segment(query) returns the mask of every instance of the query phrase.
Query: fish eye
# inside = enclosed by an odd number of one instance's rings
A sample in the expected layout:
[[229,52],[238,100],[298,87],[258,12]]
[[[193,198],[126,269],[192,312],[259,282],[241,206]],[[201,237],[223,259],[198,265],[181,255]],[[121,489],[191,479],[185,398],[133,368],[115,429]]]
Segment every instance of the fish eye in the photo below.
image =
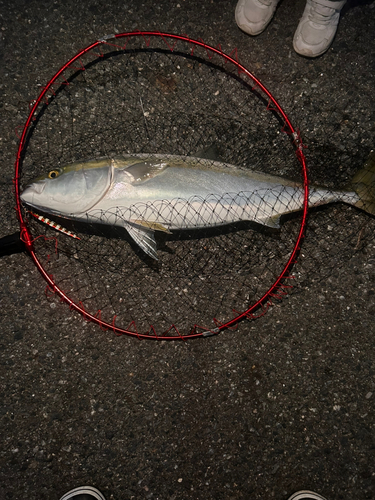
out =
[[53,170],[48,173],[48,178],[53,179],[59,176],[60,172],[57,170]]

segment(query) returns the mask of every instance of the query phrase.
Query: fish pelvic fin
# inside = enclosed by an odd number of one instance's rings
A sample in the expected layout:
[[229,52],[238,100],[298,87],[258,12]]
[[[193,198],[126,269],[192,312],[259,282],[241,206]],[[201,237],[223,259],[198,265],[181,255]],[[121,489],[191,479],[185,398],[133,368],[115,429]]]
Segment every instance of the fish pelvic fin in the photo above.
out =
[[375,150],[370,155],[363,168],[357,172],[353,179],[349,188],[353,190],[357,193],[360,200],[353,205],[375,216]]
[[158,260],[157,251],[157,247],[155,239],[153,230],[140,225],[131,223],[129,222],[125,222],[124,225],[129,234],[141,249],[149,256],[155,260]]

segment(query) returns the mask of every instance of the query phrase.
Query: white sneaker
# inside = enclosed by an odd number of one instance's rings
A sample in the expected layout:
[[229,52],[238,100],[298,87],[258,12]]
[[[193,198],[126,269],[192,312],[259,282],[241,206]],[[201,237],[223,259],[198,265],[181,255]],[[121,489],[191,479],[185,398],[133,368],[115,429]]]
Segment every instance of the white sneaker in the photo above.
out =
[[324,497],[319,494],[316,493],[309,490],[302,490],[295,493],[291,496],[290,496],[288,500],[326,500]]
[[329,47],[334,39],[339,21],[341,8],[345,5],[346,0],[337,1],[323,0],[307,0],[305,9],[294,36],[293,45],[295,51],[299,54],[308,57],[316,57],[324,53]]
[[105,498],[101,492],[95,488],[91,486],[82,486],[84,487],[79,487],[69,491],[62,496],[59,500],[105,500]]
[[239,0],[235,10],[235,16],[236,22],[240,29],[249,34],[254,36],[259,34],[264,30],[271,20],[275,11],[279,0]]

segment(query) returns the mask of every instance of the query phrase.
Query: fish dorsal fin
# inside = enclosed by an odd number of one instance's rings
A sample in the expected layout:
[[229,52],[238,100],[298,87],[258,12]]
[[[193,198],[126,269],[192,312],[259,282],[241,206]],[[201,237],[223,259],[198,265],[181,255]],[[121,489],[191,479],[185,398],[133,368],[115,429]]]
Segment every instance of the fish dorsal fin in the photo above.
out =
[[200,150],[194,155],[197,159],[198,158],[216,161],[222,161],[221,157],[220,156],[218,147],[216,145],[212,145],[208,147]]
[[157,252],[157,248],[153,230],[129,222],[125,222],[124,225],[125,228],[136,243],[141,247],[143,251],[153,259],[158,260]]
[[138,162],[126,168],[126,172],[133,177],[132,185],[137,185],[142,183],[154,177],[159,174],[170,165],[165,161],[158,160],[152,161],[153,160],[146,161],[148,160]]

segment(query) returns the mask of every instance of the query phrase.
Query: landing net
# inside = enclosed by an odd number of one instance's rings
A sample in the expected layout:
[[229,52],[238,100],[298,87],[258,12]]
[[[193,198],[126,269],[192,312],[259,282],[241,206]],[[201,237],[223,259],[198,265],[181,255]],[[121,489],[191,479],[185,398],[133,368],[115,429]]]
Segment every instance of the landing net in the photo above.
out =
[[[15,181],[17,206],[22,235],[31,256],[47,282],[46,294],[53,300],[57,297],[86,318],[115,333],[147,338],[170,340],[212,335],[226,328],[233,328],[242,319],[252,319],[265,313],[272,303],[282,298],[295,283],[291,269],[297,258],[306,221],[308,188],[304,151],[299,135],[278,103],[269,92],[238,60],[236,51],[226,54],[221,49],[187,37],[153,32],[136,32],[108,36],[88,46],[61,67],[30,106],[30,113],[22,132],[17,156]],[[122,228],[100,224],[71,224],[57,220],[81,239],[75,239],[56,231],[27,212],[20,202],[19,195],[29,182],[52,169],[83,159],[133,154],[198,156],[211,156],[213,150],[224,163],[294,180],[301,184],[301,210],[298,216],[284,221],[278,231],[246,221],[219,227],[180,231],[157,237],[159,261],[153,261],[140,250]]]

